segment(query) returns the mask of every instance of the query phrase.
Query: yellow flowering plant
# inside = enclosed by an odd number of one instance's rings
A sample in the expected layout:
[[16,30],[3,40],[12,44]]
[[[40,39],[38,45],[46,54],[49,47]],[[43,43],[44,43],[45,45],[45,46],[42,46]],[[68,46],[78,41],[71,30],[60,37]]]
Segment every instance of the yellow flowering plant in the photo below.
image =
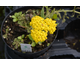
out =
[[[56,20],[60,20],[62,18],[62,23],[66,21],[65,17],[66,19],[66,17],[69,18],[67,15],[67,12],[73,12],[74,14],[76,13],[80,14],[80,12],[74,10],[76,10],[75,6],[73,10],[67,10],[61,9],[63,10],[59,9],[61,10],[52,9],[52,7],[44,6],[43,6],[41,10],[39,9],[30,9],[26,11],[25,12],[25,13],[21,11],[19,12],[15,12],[14,15],[10,15],[10,21],[12,18],[12,22],[15,26],[15,27],[17,26],[22,29],[19,31],[16,30],[18,32],[21,32],[21,35],[18,35],[15,31],[15,30],[16,29],[14,29],[10,31],[10,28],[11,26],[6,27],[6,30],[4,36],[3,34],[3,39],[4,37],[7,41],[9,38],[7,38],[15,32],[16,34],[17,34],[14,38],[13,42],[11,42],[13,46],[11,47],[14,49],[18,49],[20,48],[20,44],[23,43],[31,44],[32,48],[36,49],[35,48],[35,47],[40,46],[40,48],[45,46],[46,43],[46,46],[49,46],[52,41],[49,41],[50,39],[54,37],[54,35],[53,35],[57,29],[58,22],[57,24]],[[61,12],[64,12],[63,18],[61,16]],[[4,22],[7,24],[7,21]],[[24,29],[26,30],[23,30]]]
[[[41,11],[41,12],[40,16],[36,15],[32,17],[30,24],[31,28],[32,26],[31,32],[28,36],[32,41],[32,45],[31,43],[32,47],[35,47],[37,44],[42,45],[42,44],[46,39],[47,41],[48,32],[50,34],[54,34],[54,33],[56,30],[57,25],[56,20],[52,20],[52,18],[50,18],[51,16],[47,16],[51,14],[49,11],[50,8],[46,7],[47,10],[45,11],[48,13],[44,14],[44,6]],[[50,44],[49,42],[48,44]],[[52,17],[53,17],[54,16],[52,16]],[[48,46],[48,45],[47,44],[47,46]]]

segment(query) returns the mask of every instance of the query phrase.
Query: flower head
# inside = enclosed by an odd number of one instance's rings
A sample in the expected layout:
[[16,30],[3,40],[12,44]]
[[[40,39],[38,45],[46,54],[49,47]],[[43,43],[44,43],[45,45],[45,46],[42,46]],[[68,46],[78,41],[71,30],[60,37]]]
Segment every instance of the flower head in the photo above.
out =
[[36,16],[32,18],[30,23],[30,27],[31,25],[33,29],[31,31],[31,35],[33,39],[36,43],[45,41],[47,39],[48,33],[48,31],[51,35],[52,34],[55,32],[57,24],[56,25],[56,21],[49,18],[47,18],[45,19],[39,16]]

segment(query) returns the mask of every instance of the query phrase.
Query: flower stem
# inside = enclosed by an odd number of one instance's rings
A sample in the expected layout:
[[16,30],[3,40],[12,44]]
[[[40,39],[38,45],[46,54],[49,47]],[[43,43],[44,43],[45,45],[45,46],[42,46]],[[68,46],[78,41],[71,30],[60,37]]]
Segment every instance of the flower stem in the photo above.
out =
[[60,11],[55,11],[55,13],[60,12],[74,12],[80,14],[80,12],[73,10],[58,10]]

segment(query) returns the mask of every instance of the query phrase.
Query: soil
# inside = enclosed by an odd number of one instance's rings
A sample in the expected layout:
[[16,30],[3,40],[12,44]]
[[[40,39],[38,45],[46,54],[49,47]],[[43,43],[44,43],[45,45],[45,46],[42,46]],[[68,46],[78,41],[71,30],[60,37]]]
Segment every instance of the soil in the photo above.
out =
[[[8,22],[4,22],[2,31],[3,35],[5,34],[6,30],[7,27],[11,28],[11,29],[8,34],[8,37],[5,39],[4,39],[9,46],[13,49],[14,47],[12,44],[12,43],[16,37],[21,36],[19,35],[26,34],[24,35],[30,34],[26,32],[28,31],[24,29],[26,28],[21,27],[16,23],[13,22],[12,18],[8,16],[6,21]],[[39,45],[34,46],[36,47],[32,47],[32,52],[42,51],[41,50],[47,47],[47,43],[52,43],[55,37],[56,33],[56,32],[52,35],[48,35],[48,39],[47,40],[43,42],[41,46]],[[27,44],[30,40],[29,39],[25,40],[27,39],[24,39],[24,43]],[[20,52],[21,52],[20,46],[18,49],[14,49],[16,50]],[[23,12],[25,12],[24,10]]]
[[78,20],[75,20],[68,24],[64,31],[64,39],[70,48],[77,50],[79,53],[80,51],[80,19],[76,19]]

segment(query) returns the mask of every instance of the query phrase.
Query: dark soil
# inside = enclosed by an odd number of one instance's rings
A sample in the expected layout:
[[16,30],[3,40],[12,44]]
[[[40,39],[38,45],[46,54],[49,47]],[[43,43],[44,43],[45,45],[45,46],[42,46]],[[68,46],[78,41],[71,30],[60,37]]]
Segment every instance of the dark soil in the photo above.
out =
[[70,48],[77,50],[79,53],[80,51],[80,19],[76,20],[75,20],[68,24],[66,28],[65,27],[64,35],[64,39]]
[[[4,35],[7,27],[8,25],[10,29],[11,27],[11,29],[8,34],[8,38],[6,39],[5,40],[8,45],[12,48],[14,48],[14,46],[12,44],[13,40],[17,37],[23,34],[27,35],[28,34],[26,29],[25,31],[25,28],[20,27],[18,24],[13,22],[12,20],[13,19],[8,16],[6,21],[8,22],[4,22],[3,28],[2,31]],[[41,46],[40,45],[36,45],[36,46],[32,48],[32,52],[36,52],[41,50],[47,47],[47,43],[52,43],[55,37],[56,33],[56,31],[53,35],[49,35],[47,40],[43,42]],[[24,43],[28,44],[27,43],[31,40],[28,39],[27,40],[25,39],[24,39]],[[19,51],[22,49],[19,48],[15,50]],[[25,12],[24,10],[23,12]]]

